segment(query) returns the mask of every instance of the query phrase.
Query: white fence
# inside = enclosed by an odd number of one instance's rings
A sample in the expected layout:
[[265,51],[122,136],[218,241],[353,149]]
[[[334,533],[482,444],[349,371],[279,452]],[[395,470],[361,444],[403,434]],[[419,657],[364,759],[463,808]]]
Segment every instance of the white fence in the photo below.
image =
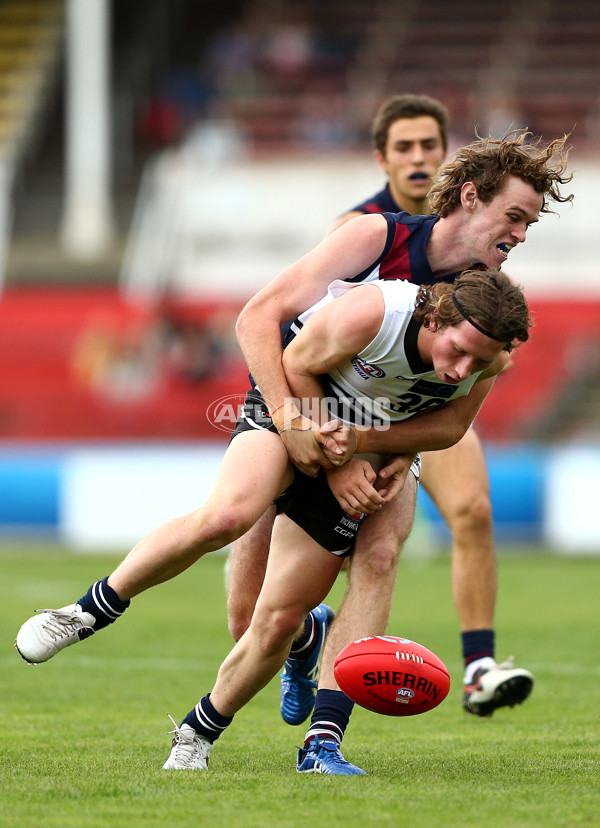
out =
[[[374,161],[362,156],[320,156],[253,160],[237,156],[211,158],[185,150],[161,153],[148,165],[140,191],[122,272],[122,287],[129,295],[147,297],[159,294],[168,286],[172,291],[209,298],[214,296],[246,299],[321,240],[334,218],[381,188],[385,182]],[[528,243],[513,250],[506,266],[509,273],[525,285],[530,294],[598,297],[600,293],[600,238],[596,218],[597,194],[600,190],[600,166],[586,163],[578,167],[574,162],[575,179],[565,192],[575,192],[575,203],[557,206],[560,216],[546,215],[529,232]]]

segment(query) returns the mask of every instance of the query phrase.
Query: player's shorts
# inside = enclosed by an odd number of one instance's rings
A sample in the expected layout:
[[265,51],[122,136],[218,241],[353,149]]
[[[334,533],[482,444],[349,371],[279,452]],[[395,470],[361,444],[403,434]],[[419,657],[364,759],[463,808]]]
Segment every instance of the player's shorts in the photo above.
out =
[[[309,476],[294,468],[294,480],[285,492],[274,501],[278,512],[284,513],[320,545],[334,554],[342,556],[350,554],[359,528],[366,515],[362,515],[360,519],[353,518],[343,510],[329,487],[325,471],[321,467],[316,478]],[[253,388],[247,393],[243,408],[232,435],[231,439],[243,432],[255,430],[267,430],[277,433],[260,392]],[[419,476],[420,458],[417,457],[410,468],[417,480]]]

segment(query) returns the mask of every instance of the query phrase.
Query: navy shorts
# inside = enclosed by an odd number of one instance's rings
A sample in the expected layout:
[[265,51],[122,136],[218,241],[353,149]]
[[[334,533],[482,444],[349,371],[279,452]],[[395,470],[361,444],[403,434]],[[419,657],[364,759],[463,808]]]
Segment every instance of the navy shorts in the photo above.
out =
[[[294,468],[294,480],[285,492],[274,501],[278,511],[285,514],[319,544],[332,553],[343,556],[350,553],[357,533],[364,516],[358,520],[351,517],[342,509],[329,487],[325,471],[320,469],[317,477],[311,477]],[[277,432],[261,395],[255,388],[247,393],[244,405],[233,432],[231,439],[240,433],[259,429]]]

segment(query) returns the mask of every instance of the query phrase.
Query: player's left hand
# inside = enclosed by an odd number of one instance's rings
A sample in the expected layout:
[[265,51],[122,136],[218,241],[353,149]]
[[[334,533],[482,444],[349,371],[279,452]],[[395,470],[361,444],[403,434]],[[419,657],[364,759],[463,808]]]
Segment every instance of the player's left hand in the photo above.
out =
[[341,467],[330,469],[326,471],[329,486],[340,505],[351,517],[358,518],[362,514],[371,514],[381,509],[385,502],[381,494],[377,492],[373,485],[377,477],[371,465],[365,460],[358,458],[353,458]]
[[375,487],[386,503],[392,500],[403,488],[410,468],[415,458],[415,455],[393,455],[379,471]]

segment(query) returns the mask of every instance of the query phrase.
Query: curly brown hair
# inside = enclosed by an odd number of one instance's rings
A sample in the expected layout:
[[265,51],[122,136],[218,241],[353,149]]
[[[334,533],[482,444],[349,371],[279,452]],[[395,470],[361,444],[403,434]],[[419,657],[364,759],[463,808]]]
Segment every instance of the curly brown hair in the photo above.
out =
[[448,140],[448,112],[445,106],[439,101],[426,95],[403,94],[392,96],[383,103],[376,114],[372,126],[371,133],[373,146],[385,157],[388,136],[391,125],[401,119],[412,119],[423,116],[429,116],[435,119],[439,126],[443,149],[447,150]]
[[468,319],[480,330],[492,338],[504,343],[503,350],[510,352],[516,343],[522,343],[527,341],[532,323],[527,302],[521,287],[517,285],[503,272],[495,269],[464,271],[453,283],[441,282],[419,287],[413,318],[426,325],[434,314],[442,327],[455,326]]
[[562,196],[558,186],[572,181],[572,174],[565,175],[569,148],[565,145],[569,135],[556,139],[545,145],[525,128],[509,131],[500,139],[478,137],[476,141],[456,151],[451,160],[440,167],[435,176],[428,197],[431,210],[444,218],[460,204],[462,187],[467,181],[475,184],[478,196],[484,203],[489,203],[502,188],[508,176],[514,176],[531,185],[536,193],[543,195],[542,213],[554,212],[549,208],[549,201],[556,202],[572,201],[574,195]]

